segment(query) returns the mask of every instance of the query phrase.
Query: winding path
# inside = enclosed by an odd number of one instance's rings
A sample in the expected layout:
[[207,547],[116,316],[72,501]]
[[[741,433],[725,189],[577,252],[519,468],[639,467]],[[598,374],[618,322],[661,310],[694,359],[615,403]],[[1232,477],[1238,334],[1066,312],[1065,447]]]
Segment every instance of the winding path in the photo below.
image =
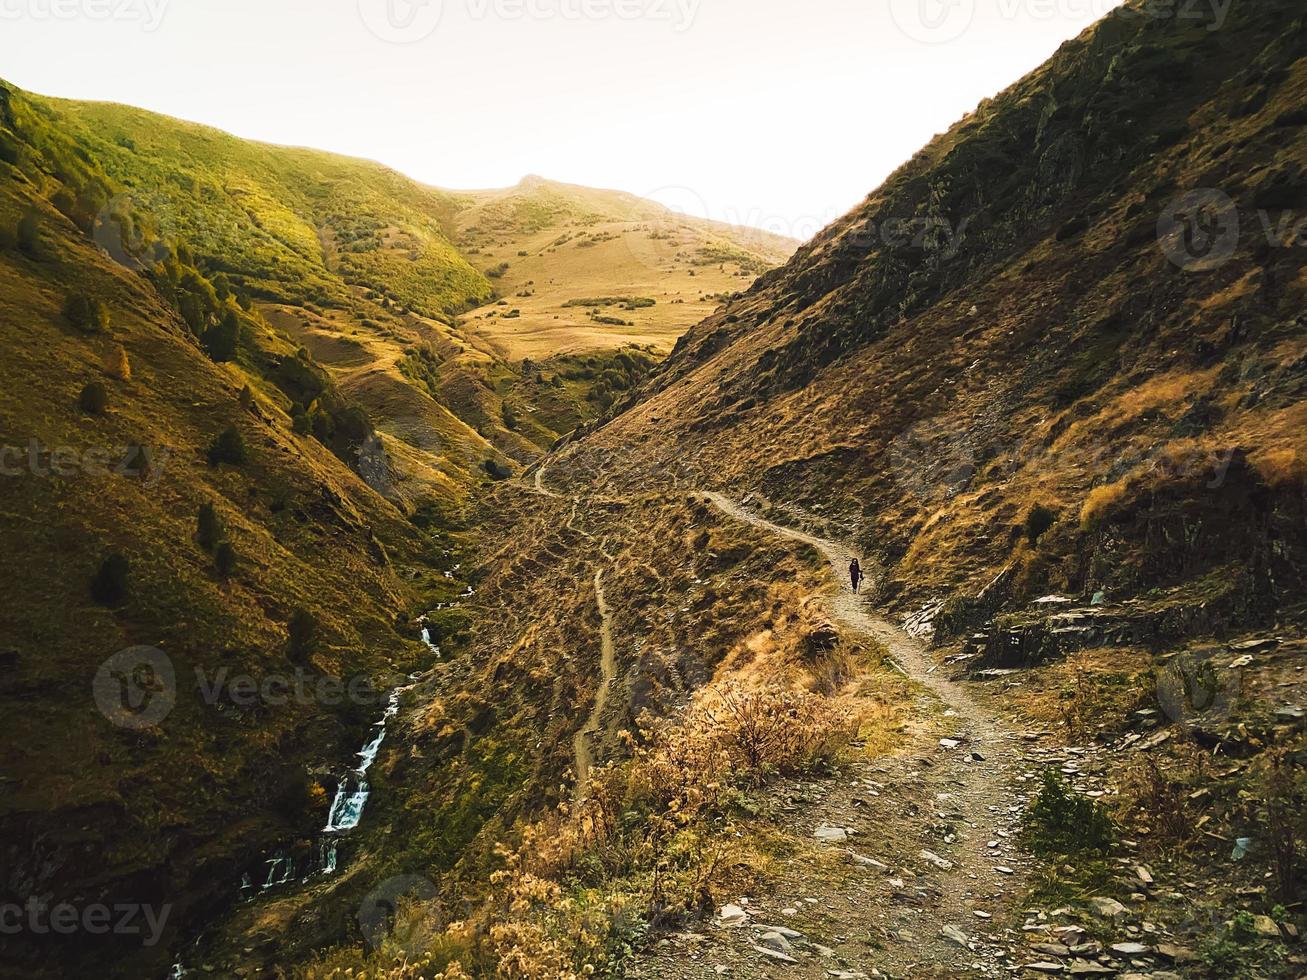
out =
[[[966,686],[937,672],[928,652],[918,640],[869,611],[862,599],[844,584],[853,553],[841,544],[768,521],[720,493],[707,492],[702,495],[724,515],[776,535],[814,547],[830,562],[839,590],[827,599],[828,614],[847,628],[884,646],[899,667],[943,704],[945,726],[952,731],[952,744],[940,743],[945,755],[922,773],[935,794],[937,810],[957,816],[957,841],[952,846],[927,838],[912,846],[946,855],[945,866],[933,864],[922,855],[925,872],[939,881],[939,901],[931,910],[932,929],[902,950],[888,950],[882,964],[916,975],[924,962],[959,970],[972,974],[977,952],[984,952],[985,943],[971,935],[979,923],[976,913],[1000,908],[1014,881],[992,842],[1010,842],[1021,801],[1013,789],[1012,750],[1002,745],[1018,739],[990,709],[976,700]],[[971,940],[967,949],[940,934],[944,926],[955,927]]]
[[600,730],[602,715],[607,705],[609,689],[617,673],[616,657],[612,629],[612,617],[603,586],[603,569],[595,573],[594,584],[596,601],[601,618],[601,678],[592,709],[585,724],[574,737],[575,769],[576,773],[575,798],[580,800],[585,798],[594,761],[590,738]]

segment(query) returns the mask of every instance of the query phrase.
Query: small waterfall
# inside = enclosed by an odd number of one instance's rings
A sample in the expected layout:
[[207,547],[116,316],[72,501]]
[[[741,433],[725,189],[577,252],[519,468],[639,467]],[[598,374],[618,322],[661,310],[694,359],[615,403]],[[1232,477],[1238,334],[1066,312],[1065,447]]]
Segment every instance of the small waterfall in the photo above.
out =
[[440,647],[432,638],[429,626],[424,623],[421,630],[421,639],[431,652],[438,658],[444,656]]
[[[285,885],[305,881],[319,874],[327,876],[337,873],[339,861],[338,848],[341,835],[359,826],[369,793],[365,774],[376,759],[387,732],[387,723],[398,714],[400,698],[420,680],[422,674],[414,673],[409,676],[410,684],[393,690],[390,694],[381,719],[373,726],[363,747],[357,752],[358,766],[342,778],[330,809],[323,837],[318,839],[312,858],[302,870],[297,868],[294,858],[284,849],[277,850],[264,862],[268,869],[262,884],[256,885],[249,871],[242,875],[239,890],[240,900],[251,900],[262,892]],[[189,973],[179,958],[171,967],[167,980],[180,980]],[[442,651],[431,639],[428,628],[423,624],[421,636],[430,650],[439,657]]]
[[392,692],[381,720],[373,728],[368,741],[358,753],[359,765],[341,779],[329,813],[324,832],[331,833],[342,832],[354,829],[360,821],[370,793],[365,774],[375,760],[386,734],[386,724],[398,712],[400,696],[409,688],[401,688]]
[[265,862],[268,867],[267,877],[260,889],[264,891],[290,882],[295,879],[295,865],[291,857],[283,850],[277,850],[272,857]]

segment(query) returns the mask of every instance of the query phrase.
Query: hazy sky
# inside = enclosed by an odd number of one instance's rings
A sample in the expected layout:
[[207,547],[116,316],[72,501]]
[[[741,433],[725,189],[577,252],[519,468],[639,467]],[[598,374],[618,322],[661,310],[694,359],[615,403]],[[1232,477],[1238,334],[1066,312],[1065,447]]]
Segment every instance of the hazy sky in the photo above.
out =
[[529,173],[582,184],[627,190],[721,219],[806,237],[859,201],[901,162],[985,98],[1014,81],[1116,4],[1117,0],[442,0],[0,0],[0,78],[44,94],[128,103],[216,126],[246,137],[322,148],[377,159],[427,183],[456,188],[506,187]]

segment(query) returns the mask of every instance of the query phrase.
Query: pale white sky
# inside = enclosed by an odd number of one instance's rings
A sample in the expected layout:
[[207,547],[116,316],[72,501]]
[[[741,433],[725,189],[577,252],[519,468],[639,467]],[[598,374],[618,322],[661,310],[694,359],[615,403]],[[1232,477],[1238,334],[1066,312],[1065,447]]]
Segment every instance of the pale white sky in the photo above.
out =
[[380,160],[420,180],[452,189],[514,185],[526,173],[649,196],[718,218],[806,238],[859,201],[932,136],[1035,66],[1120,0],[417,0],[0,0],[0,77],[41,94],[127,103],[216,126],[249,138],[327,149]]

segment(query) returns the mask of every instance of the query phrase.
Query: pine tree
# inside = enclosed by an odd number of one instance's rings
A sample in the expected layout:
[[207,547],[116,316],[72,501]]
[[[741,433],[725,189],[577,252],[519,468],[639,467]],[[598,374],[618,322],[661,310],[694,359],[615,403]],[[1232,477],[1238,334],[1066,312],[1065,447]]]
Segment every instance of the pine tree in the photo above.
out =
[[238,350],[239,332],[239,320],[234,311],[227,310],[218,325],[208,329],[203,336],[203,346],[213,361],[221,363],[235,359]]
[[318,623],[313,614],[304,608],[297,608],[293,613],[288,624],[288,656],[295,661],[304,661],[316,651],[318,644]]
[[121,553],[113,553],[104,559],[91,583],[92,597],[99,603],[106,606],[119,606],[126,600],[128,592],[129,562]]
[[211,465],[226,463],[237,465],[243,464],[247,458],[247,452],[244,440],[240,432],[233,426],[228,426],[214,441],[211,445],[208,452],[208,458]]
[[34,211],[27,211],[18,223],[15,236],[19,249],[30,258],[35,259],[41,258],[43,253],[43,245],[40,232],[40,220],[38,214]]
[[86,414],[101,415],[106,411],[108,402],[108,394],[104,384],[97,382],[90,382],[82,389],[78,402],[80,410]]
[[214,564],[217,575],[223,579],[227,579],[234,573],[237,561],[237,557],[233,546],[228,541],[221,541],[214,550]]
[[209,503],[205,503],[200,507],[197,520],[197,540],[205,551],[213,552],[223,538],[225,531],[222,521],[213,505]]

